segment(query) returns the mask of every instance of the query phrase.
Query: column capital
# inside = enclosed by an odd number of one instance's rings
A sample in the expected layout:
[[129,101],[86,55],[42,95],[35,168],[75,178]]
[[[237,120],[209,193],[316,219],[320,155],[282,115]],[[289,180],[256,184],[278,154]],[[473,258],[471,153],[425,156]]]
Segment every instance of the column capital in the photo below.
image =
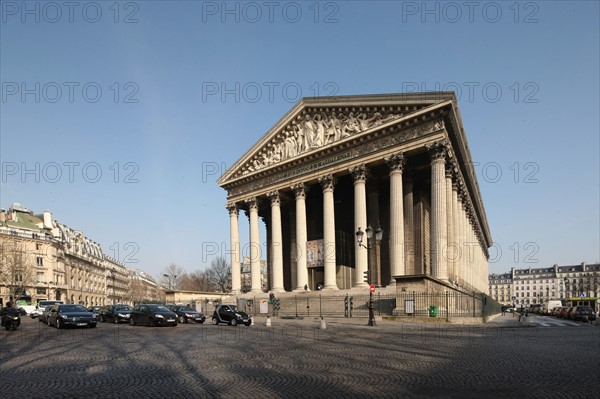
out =
[[272,207],[274,205],[280,205],[281,200],[280,197],[279,191],[275,190],[277,191],[272,191],[267,194],[267,197],[270,199]]
[[238,216],[239,212],[239,209],[236,203],[228,203],[226,206],[226,208],[229,212],[230,216],[234,216],[232,215]]
[[402,172],[404,167],[406,163],[406,158],[405,158],[403,153],[401,151],[400,153],[394,154],[387,158],[385,158],[386,163],[387,163],[390,170],[390,173],[398,171]]
[[426,149],[428,150],[431,156],[432,160],[432,162],[439,161],[444,161],[446,157],[447,153],[447,143],[444,141],[440,141],[432,144],[426,145]]
[[331,173],[320,178],[319,179],[319,183],[321,184],[323,191],[329,190],[333,191],[336,183],[336,180]]
[[256,197],[252,197],[247,199],[246,198],[245,202],[248,206],[250,211],[256,210],[257,212],[258,210],[259,205],[259,201]]
[[299,183],[290,187],[293,192],[294,192],[295,198],[296,199],[302,199],[306,197],[306,193],[308,192],[308,187],[303,183]]
[[367,169],[364,163],[359,165],[353,168],[349,169],[350,173],[352,174],[353,180],[355,183],[359,182],[363,182],[363,184],[366,180],[366,177]]

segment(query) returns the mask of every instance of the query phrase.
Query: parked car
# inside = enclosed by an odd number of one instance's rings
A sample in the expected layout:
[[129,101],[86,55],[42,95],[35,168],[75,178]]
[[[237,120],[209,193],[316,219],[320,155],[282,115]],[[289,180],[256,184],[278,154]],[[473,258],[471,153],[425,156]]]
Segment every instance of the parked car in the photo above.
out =
[[57,304],[62,304],[63,302],[59,300],[40,300],[36,305],[35,310],[31,312],[30,316],[33,318],[37,317],[44,311],[47,306]]
[[87,308],[88,310],[89,311],[97,315],[97,317],[99,313],[102,308],[103,307],[94,305]]
[[568,313],[571,308],[572,307],[565,306],[567,307],[562,307],[558,315],[558,318],[566,319]]
[[596,316],[591,306],[577,306],[575,307],[574,307],[570,314],[570,319],[577,321],[578,320],[587,320],[591,321],[596,320]]
[[217,325],[221,323],[231,324],[229,325],[235,326],[240,323],[242,323],[249,327],[253,323],[250,315],[243,311],[238,310],[236,306],[232,305],[224,305],[222,304],[217,306],[213,314],[212,319],[212,324]]
[[47,324],[50,326],[55,326],[59,329],[69,326],[84,327],[96,327],[97,323],[97,319],[95,314],[87,310],[83,305],[69,304],[55,304],[47,315]]
[[121,304],[114,305],[107,305],[100,309],[99,316],[98,316],[101,322],[112,322],[116,324],[120,322],[129,322],[131,315],[132,309],[129,305]]
[[47,318],[48,314],[53,307],[55,305],[47,305],[41,312],[38,316],[38,321],[43,323],[47,323],[48,319]]
[[574,308],[575,307],[568,307],[570,308],[566,311],[565,316],[566,319],[571,319],[571,314]]
[[178,318],[178,322],[181,323],[193,322],[202,324],[206,319],[203,313],[198,312],[194,310],[187,306],[179,305],[168,305],[167,308],[172,311],[176,313]]
[[177,326],[177,314],[171,311],[163,305],[153,304],[139,304],[131,312],[131,316],[129,320],[131,326],[138,325],[162,326],[164,325]]
[[558,306],[554,308],[551,313],[552,316],[559,317],[557,316],[561,313],[560,312],[564,307],[562,306]]

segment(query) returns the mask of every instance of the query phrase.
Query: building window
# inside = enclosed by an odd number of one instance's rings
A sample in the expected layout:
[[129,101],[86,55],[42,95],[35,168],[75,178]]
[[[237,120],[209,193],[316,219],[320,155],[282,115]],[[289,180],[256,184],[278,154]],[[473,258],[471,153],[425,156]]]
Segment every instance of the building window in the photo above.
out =
[[39,256],[36,259],[36,263],[38,267],[43,267],[43,257]]

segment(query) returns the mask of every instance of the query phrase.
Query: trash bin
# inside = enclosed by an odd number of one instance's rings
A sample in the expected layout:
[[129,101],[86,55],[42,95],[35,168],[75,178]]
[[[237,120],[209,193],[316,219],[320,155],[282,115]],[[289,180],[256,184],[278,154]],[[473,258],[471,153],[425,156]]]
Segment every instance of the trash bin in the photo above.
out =
[[429,309],[429,317],[437,317],[438,311],[438,306],[430,306]]

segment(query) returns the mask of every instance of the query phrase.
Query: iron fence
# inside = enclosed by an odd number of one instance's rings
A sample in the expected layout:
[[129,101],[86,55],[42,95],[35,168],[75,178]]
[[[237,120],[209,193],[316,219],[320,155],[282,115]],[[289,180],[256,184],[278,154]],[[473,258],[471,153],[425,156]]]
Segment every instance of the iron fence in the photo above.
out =
[[[373,307],[376,316],[435,317],[441,318],[462,317],[478,317],[487,316],[501,312],[501,305],[490,297],[481,293],[445,292],[441,293],[403,292],[398,294],[386,294],[376,293],[373,297]],[[299,294],[292,296],[283,296],[268,304],[268,314],[273,316],[294,318],[311,317],[368,317],[368,307],[369,295],[348,295],[344,296],[308,295]],[[258,304],[257,300],[239,299],[237,305],[257,316],[260,311],[258,306],[247,305],[251,303]]]

